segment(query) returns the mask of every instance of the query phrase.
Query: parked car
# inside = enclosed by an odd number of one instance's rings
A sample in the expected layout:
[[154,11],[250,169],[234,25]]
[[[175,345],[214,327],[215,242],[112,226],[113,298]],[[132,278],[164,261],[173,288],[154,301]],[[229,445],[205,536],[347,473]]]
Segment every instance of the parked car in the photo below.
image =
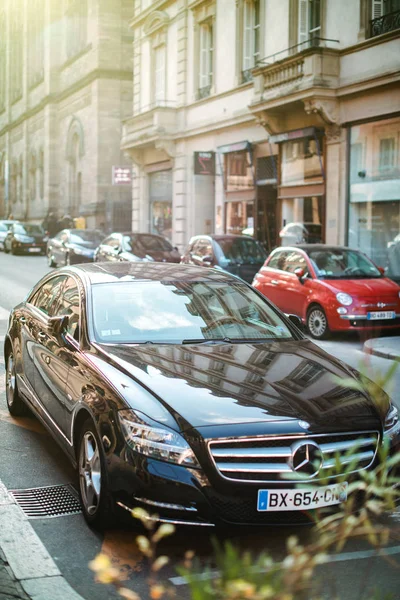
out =
[[303,243],[322,243],[322,224],[310,223],[292,222],[285,225],[281,230],[279,234],[282,246],[290,246]]
[[298,315],[307,326],[309,332],[315,339],[321,339],[327,336],[330,331],[345,331],[379,327],[384,328],[395,328],[400,326],[400,286],[383,275],[384,269],[376,266],[366,255],[359,251],[339,246],[311,245],[279,248],[272,252],[253,281],[253,286],[285,312]]
[[11,227],[17,221],[13,220],[1,220],[0,223],[0,250],[4,250],[4,241],[7,234],[7,233]]
[[129,232],[123,233],[113,233],[102,241],[96,252],[94,262],[107,261],[128,261],[132,262],[149,261],[176,263],[180,263],[180,255],[178,249],[173,247],[169,241],[161,236],[153,234],[140,234]]
[[[146,262],[78,265],[47,274],[11,313],[5,341],[6,397],[10,414],[20,416],[29,405],[77,467],[83,514],[91,525],[107,524],[118,505],[130,510],[137,505],[178,524],[210,525],[220,523],[255,525],[308,520],[307,511],[324,506],[334,506],[346,501],[348,480],[336,480],[351,462],[351,480],[364,470],[376,467],[379,446],[386,440],[393,453],[400,450],[400,430],[397,411],[383,391],[379,403],[365,391],[338,385],[338,379],[359,381],[359,374],[307,340],[291,321],[248,284],[220,270]],[[338,461],[344,470],[332,476],[332,466]],[[297,488],[299,473],[305,477]]]
[[105,236],[101,231],[94,229],[64,229],[52,238],[48,239],[47,250],[48,263],[51,268],[60,265],[67,265],[88,262],[93,262],[95,251]]
[[200,235],[192,237],[186,250],[181,262],[184,264],[190,264],[198,266],[215,267],[219,268],[236,275],[250,283],[264,262],[267,256],[266,252],[259,242],[245,235],[217,234],[211,235]]
[[25,253],[34,254],[45,254],[46,250],[46,246],[48,238],[42,226],[37,224],[33,224],[14,222],[9,229],[4,240],[4,250],[6,253],[19,254]]

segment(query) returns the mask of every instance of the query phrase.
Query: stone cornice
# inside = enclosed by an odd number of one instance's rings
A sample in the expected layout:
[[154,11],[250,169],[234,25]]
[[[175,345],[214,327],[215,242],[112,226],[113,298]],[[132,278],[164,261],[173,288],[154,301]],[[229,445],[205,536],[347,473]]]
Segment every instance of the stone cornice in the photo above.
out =
[[353,45],[339,50],[341,56],[349,54],[384,43],[388,41],[394,40],[399,38],[399,30],[395,30],[390,32],[364,40]]
[[133,77],[132,71],[111,70],[103,69],[95,69],[73,84],[57,93],[49,94],[42,98],[38,104],[22,113],[18,118],[8,124],[0,130],[0,137],[7,133],[44,109],[48,104],[56,104],[95,81],[99,79],[107,79],[131,81]]

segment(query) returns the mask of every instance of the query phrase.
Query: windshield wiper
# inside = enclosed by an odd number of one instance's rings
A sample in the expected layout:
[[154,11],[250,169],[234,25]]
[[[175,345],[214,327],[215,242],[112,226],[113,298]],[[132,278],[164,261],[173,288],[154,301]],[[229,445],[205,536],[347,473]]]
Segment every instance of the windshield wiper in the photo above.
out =
[[223,337],[225,338],[209,339],[204,338],[192,339],[186,339],[182,340],[181,344],[202,344],[206,343],[210,344],[225,343],[232,343],[231,339],[227,337]]

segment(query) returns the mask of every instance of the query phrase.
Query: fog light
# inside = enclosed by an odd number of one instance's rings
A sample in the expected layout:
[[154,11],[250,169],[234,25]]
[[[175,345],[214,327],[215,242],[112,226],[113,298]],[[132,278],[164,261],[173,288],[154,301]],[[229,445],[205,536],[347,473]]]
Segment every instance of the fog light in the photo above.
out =
[[341,307],[337,308],[338,315],[339,314],[344,315],[342,314],[347,314],[347,309],[344,307]]

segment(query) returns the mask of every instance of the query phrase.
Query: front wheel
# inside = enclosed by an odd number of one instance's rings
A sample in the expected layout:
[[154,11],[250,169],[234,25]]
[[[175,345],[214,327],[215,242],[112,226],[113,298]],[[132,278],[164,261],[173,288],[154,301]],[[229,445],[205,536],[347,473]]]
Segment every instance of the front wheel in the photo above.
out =
[[18,393],[17,385],[15,364],[13,352],[10,352],[6,360],[6,398],[8,410],[12,416],[19,417],[25,415],[27,412],[27,407],[21,398]]
[[319,306],[314,306],[308,311],[307,316],[307,327],[310,334],[314,339],[324,339],[328,336],[329,332],[328,321],[325,313],[323,309]]
[[113,519],[113,515],[111,495],[108,490],[104,452],[94,424],[92,420],[88,419],[84,424],[81,430],[79,441],[78,461],[79,477],[79,489],[83,513],[86,520],[89,524],[95,527],[101,527],[110,524]]

